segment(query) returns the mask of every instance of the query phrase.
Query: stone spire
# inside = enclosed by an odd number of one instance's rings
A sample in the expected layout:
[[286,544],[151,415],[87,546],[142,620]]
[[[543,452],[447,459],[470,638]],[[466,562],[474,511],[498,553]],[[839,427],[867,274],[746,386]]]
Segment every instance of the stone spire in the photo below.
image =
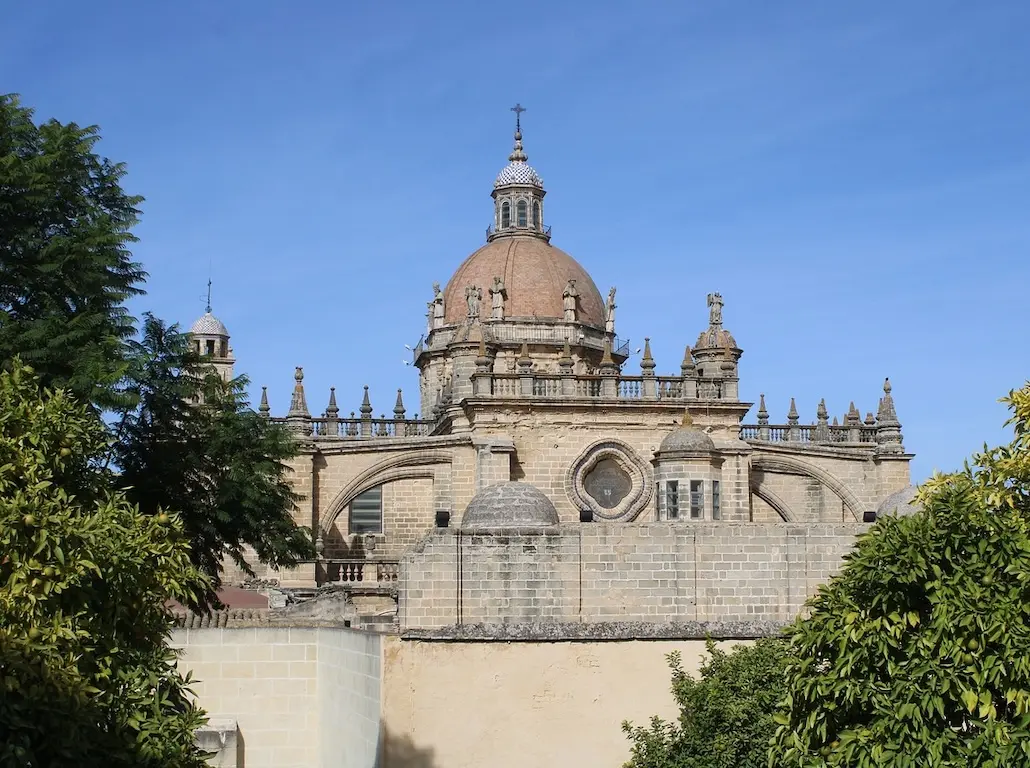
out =
[[531,373],[533,361],[529,354],[528,343],[523,342],[517,362],[518,370],[520,374],[527,375]]
[[339,436],[339,409],[337,405],[335,394],[335,387],[331,387],[330,392],[329,401],[324,414],[325,421],[323,430],[319,432],[322,436],[335,437]]
[[308,410],[303,383],[304,374],[302,367],[295,367],[295,384],[291,400],[290,408],[287,414],[287,418],[294,417],[310,418],[310,414]]
[[267,393],[267,387],[263,386],[260,402],[258,410],[260,416],[266,419],[270,417],[270,408]]
[[656,363],[652,355],[649,337],[645,337],[645,342],[643,354],[640,365],[643,376],[649,376],[653,377],[656,366]]
[[767,426],[769,423],[769,413],[767,409],[764,397],[764,393],[760,395],[760,401],[757,415],[758,417],[758,424]]
[[372,418],[373,410],[370,403],[369,392],[369,388],[366,384],[363,388],[363,399],[359,410],[361,415],[360,418],[367,420]]
[[296,434],[304,436],[312,435],[312,422],[310,413],[307,406],[303,382],[304,375],[302,367],[295,367],[295,384],[291,400],[291,404],[286,419],[287,427]]
[[849,409],[845,417],[844,422],[845,426],[857,426],[861,424],[861,416],[853,401],[850,401]]
[[787,417],[789,425],[795,426],[799,424],[799,414],[797,410],[794,397],[792,397],[790,401],[790,406]]
[[695,368],[693,357],[690,345],[688,344],[685,348],[683,360],[681,364],[681,375],[686,378],[694,374]]
[[814,440],[818,442],[829,442],[830,438],[830,433],[828,421],[828,411],[825,403],[825,399],[821,399],[817,408],[817,424],[814,433]]
[[395,420],[404,420],[406,411],[403,402],[402,393],[402,389],[397,389],[397,397],[393,411]]
[[878,453],[899,454],[904,452],[900,421],[898,419],[893,398],[891,394],[892,388],[888,377],[883,384],[884,395],[880,402],[876,422],[876,439]]

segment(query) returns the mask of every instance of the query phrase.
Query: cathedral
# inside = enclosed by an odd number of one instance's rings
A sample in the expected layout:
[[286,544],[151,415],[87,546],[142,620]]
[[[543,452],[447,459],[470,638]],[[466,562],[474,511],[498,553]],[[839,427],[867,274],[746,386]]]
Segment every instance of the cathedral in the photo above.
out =
[[[337,695],[354,704],[352,683],[365,690],[362,742],[378,765],[415,765],[395,756],[414,743],[433,749],[440,766],[525,764],[529,747],[507,732],[472,732],[461,723],[487,716],[533,730],[541,756],[624,760],[620,718],[653,713],[630,694],[644,677],[664,690],[663,653],[673,646],[699,664],[706,636],[738,641],[774,634],[796,616],[815,589],[834,573],[864,527],[880,515],[910,512],[915,491],[889,381],[885,381],[876,413],[861,414],[853,404],[839,419],[818,403],[816,423],[803,424],[792,400],[786,423],[772,424],[763,396],[756,406],[739,398],[741,348],[730,330],[732,310],[717,292],[696,296],[699,335],[686,345],[678,369],[660,372],[645,339],[638,376],[623,373],[631,349],[617,334],[615,287],[603,294],[583,265],[552,243],[542,178],[527,160],[517,106],[514,147],[492,185],[493,221],[482,245],[431,291],[423,337],[412,353],[419,375],[418,414],[412,419],[399,389],[391,415],[374,416],[367,387],[357,412],[342,413],[332,390],[320,415],[311,412],[302,369],[297,367],[289,412],[273,415],[263,390],[259,412],[293,432],[300,446],[289,473],[298,498],[294,519],[312,532],[318,558],[288,571],[257,570],[259,582],[229,569],[226,582],[268,591],[271,611],[185,621],[183,642],[190,665],[212,681],[200,692],[273,757],[282,722],[262,719],[240,695],[260,673],[249,667],[243,683],[208,662],[206,630],[289,625],[290,644],[310,643],[312,707],[307,745],[323,744],[321,756],[269,764],[331,765],[335,748],[354,749],[339,729]],[[232,378],[235,362],[227,330],[209,311],[190,329],[198,350],[223,377]],[[228,655],[231,644],[255,642],[249,634],[224,635],[217,642]],[[501,684],[514,691],[528,686],[525,701],[495,694]],[[593,695],[595,716],[571,705]],[[550,687],[555,669],[562,672],[562,692]],[[609,723],[602,738],[589,718]],[[241,645],[232,660],[255,653]],[[475,757],[483,738],[492,751]]]

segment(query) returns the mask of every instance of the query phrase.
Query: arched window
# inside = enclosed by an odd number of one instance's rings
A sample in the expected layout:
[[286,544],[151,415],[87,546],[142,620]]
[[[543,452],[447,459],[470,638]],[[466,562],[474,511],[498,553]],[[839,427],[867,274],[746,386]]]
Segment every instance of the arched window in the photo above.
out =
[[501,229],[510,227],[510,203],[506,201],[502,203],[501,210]]
[[349,534],[383,533],[383,519],[382,486],[367,490],[358,496],[350,503],[349,514]]
[[206,342],[206,356],[215,356],[215,340],[209,339]]
[[533,205],[533,228],[539,230],[541,227],[541,209],[539,201],[535,201]]
[[528,216],[528,207],[525,200],[519,200],[517,204],[517,226],[522,227],[526,227],[528,224],[527,220]]

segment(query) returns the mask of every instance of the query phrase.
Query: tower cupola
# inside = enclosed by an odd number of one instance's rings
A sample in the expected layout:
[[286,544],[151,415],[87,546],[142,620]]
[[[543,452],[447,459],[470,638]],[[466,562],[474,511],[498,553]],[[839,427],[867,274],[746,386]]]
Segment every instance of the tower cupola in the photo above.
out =
[[546,193],[541,178],[533,167],[528,164],[528,158],[523,148],[521,129],[521,114],[526,109],[519,104],[511,109],[516,113],[516,125],[513,150],[509,157],[509,162],[497,176],[492,193],[495,205],[494,223],[488,234],[488,239],[521,235],[534,235],[549,241],[549,228],[544,226],[543,211],[543,199]]

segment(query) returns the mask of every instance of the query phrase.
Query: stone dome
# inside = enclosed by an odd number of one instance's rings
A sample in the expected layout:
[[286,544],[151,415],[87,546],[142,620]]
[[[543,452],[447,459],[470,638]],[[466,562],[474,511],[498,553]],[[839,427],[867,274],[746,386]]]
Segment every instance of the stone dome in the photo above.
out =
[[194,323],[190,329],[190,333],[196,335],[210,335],[228,337],[229,333],[224,324],[208,311]]
[[675,430],[665,437],[660,445],[659,453],[709,453],[715,450],[714,442],[708,434],[694,427],[685,426]]
[[726,330],[720,327],[710,327],[699,335],[694,350],[717,349],[737,349],[737,344],[733,336]]
[[915,500],[918,491],[917,486],[911,485],[889,495],[878,507],[876,513],[877,518],[893,515],[902,517],[918,513],[922,508]]
[[554,526],[560,524],[558,514],[552,502],[535,486],[522,482],[505,482],[484,489],[475,495],[466,508],[462,520],[461,528],[473,530],[486,530],[519,527],[539,527]]
[[524,161],[512,161],[499,173],[494,183],[495,188],[510,185],[529,185],[543,188],[542,180],[534,168]]
[[600,293],[587,271],[569,255],[536,235],[497,237],[469,256],[458,268],[446,286],[444,293],[446,324],[462,323],[467,317],[465,289],[474,284],[483,290],[487,315],[489,311],[489,289],[497,276],[503,279],[507,295],[504,310],[505,318],[562,320],[564,314],[562,293],[569,279],[574,279],[579,292],[578,321],[603,329],[605,321],[605,306]]

